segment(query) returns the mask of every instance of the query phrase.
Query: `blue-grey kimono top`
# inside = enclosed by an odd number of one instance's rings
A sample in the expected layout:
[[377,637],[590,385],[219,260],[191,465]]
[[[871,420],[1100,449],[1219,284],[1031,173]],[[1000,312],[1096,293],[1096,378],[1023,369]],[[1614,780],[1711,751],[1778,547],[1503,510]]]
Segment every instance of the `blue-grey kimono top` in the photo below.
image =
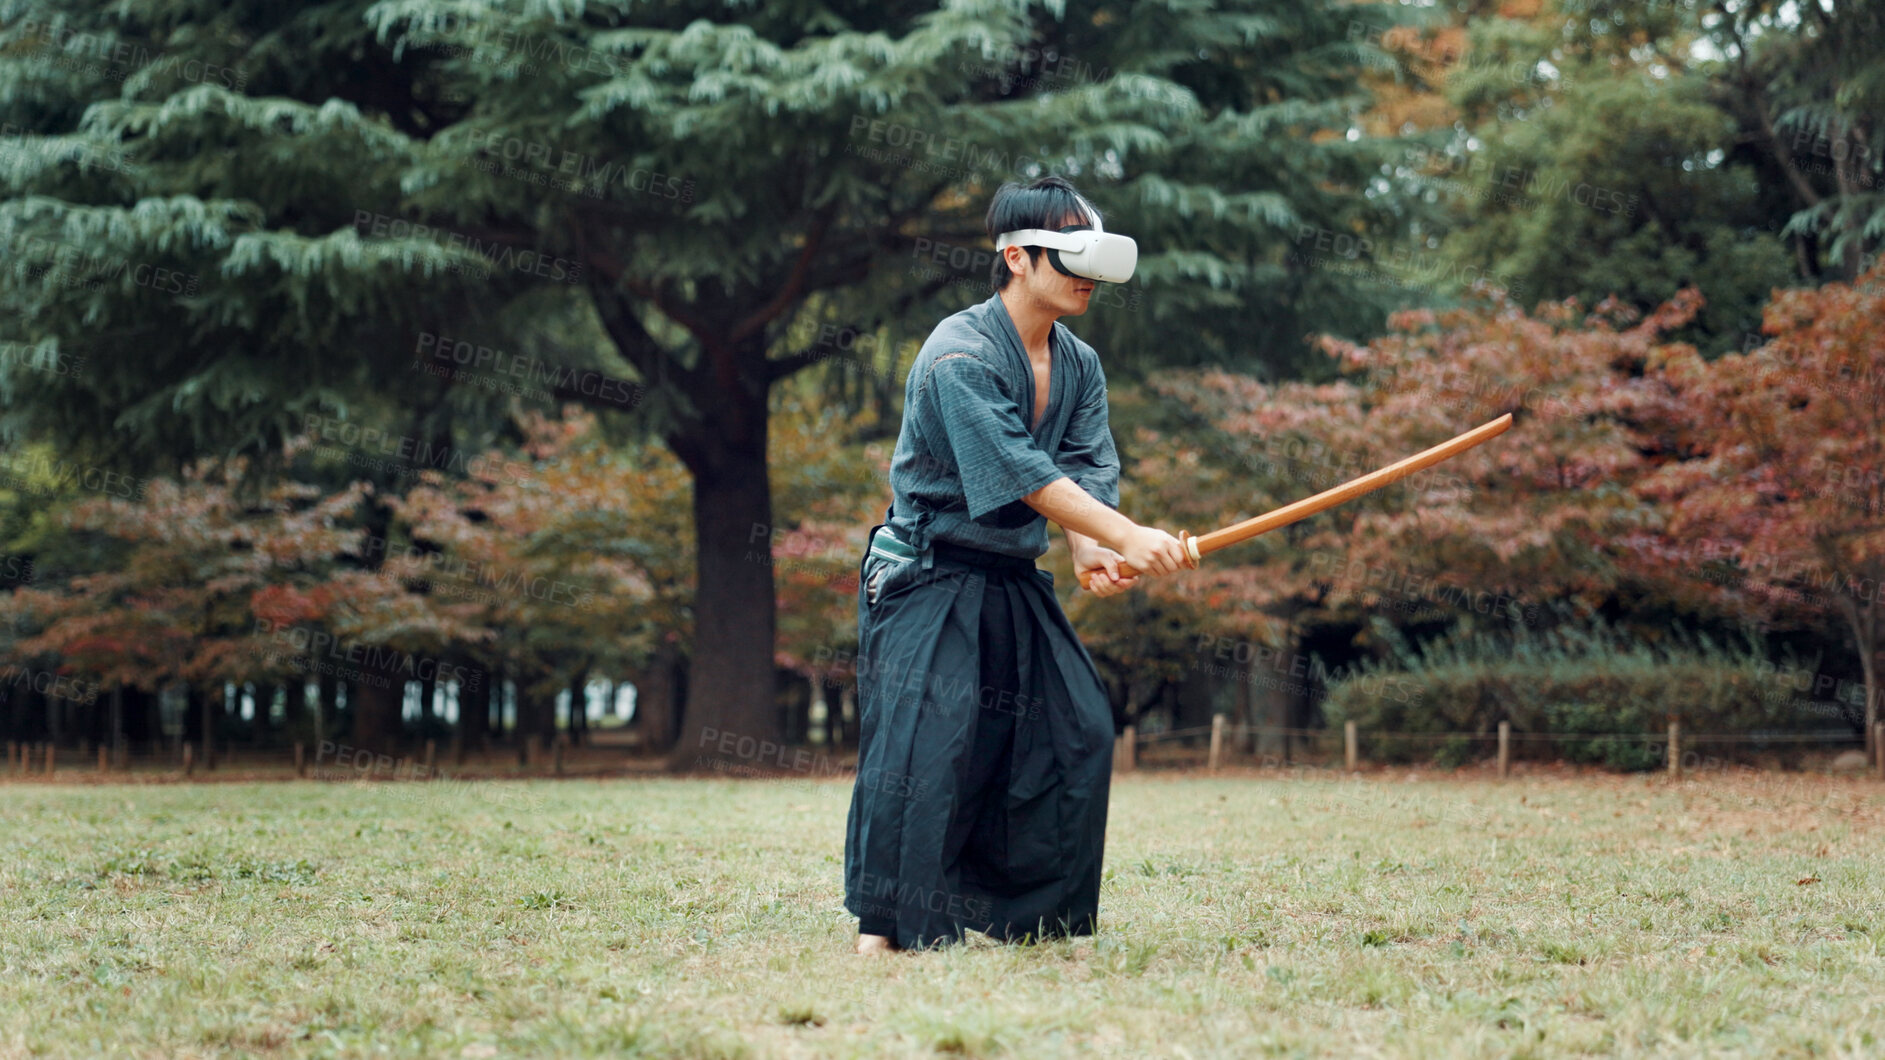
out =
[[1118,506],[1119,464],[1108,423],[1105,378],[1096,352],[1058,321],[1052,326],[1049,398],[1041,423],[1030,427],[1036,402],[1034,371],[1007,309],[998,294],[942,320],[917,354],[907,382],[904,418],[889,473],[894,498],[884,522],[897,537],[921,552],[933,539],[1033,560],[1048,551],[1046,519],[1020,499],[1065,475],[1109,507]]

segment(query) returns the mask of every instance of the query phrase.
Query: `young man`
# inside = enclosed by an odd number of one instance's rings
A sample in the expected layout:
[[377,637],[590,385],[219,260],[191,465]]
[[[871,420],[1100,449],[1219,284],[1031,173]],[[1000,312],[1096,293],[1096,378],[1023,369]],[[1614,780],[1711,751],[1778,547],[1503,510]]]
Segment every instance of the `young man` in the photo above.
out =
[[1076,569],[1103,568],[1090,581],[1096,595],[1114,595],[1137,582],[1117,575],[1120,560],[1155,575],[1189,565],[1181,542],[1163,531],[1138,525],[1117,511],[1119,466],[1109,429],[1104,376],[1096,352],[1057,320],[1084,314],[1099,277],[1124,280],[1137,260],[1131,241],[1104,235],[1100,214],[1062,177],[999,188],[986,215],[986,229],[998,248],[993,298],[948,317],[929,336],[909,372],[903,423],[889,473],[894,499],[860,563],[858,664],[860,755],[845,844],[845,907],[860,918],[857,952],[923,948],[958,941],[968,928],[1008,941],[1094,932],[1114,737],[1111,707],[1099,677],[1052,592],[1053,576],[1033,563],[1048,548],[1046,520],[1063,527]]

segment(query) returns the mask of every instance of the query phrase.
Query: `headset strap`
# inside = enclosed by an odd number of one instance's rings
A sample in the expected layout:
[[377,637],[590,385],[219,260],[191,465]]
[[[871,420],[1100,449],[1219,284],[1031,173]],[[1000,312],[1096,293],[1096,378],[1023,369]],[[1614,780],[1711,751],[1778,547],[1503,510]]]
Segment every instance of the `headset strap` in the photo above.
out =
[[1057,250],[1071,252],[1083,249],[1087,245],[1083,237],[1091,233],[1087,230],[1063,233],[1040,229],[1026,229],[1002,233],[995,241],[995,248],[1000,251],[1010,246],[1039,246]]

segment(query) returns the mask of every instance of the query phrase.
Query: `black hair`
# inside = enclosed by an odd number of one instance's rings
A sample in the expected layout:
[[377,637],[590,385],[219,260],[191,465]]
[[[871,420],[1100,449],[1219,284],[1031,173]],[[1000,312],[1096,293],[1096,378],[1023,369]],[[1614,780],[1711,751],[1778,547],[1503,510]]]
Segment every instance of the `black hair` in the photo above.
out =
[[[1083,223],[1092,224],[1097,218],[1097,210],[1086,203],[1072,184],[1060,175],[1049,175],[1024,185],[1013,181],[1005,183],[996,191],[986,214],[985,225],[991,242],[1002,233],[1025,229],[1044,229],[1055,231],[1064,226],[1069,217],[1083,218]],[[1013,274],[1007,265],[1002,252],[997,252],[991,272],[991,284],[997,290],[1004,289]],[[1024,246],[1031,262],[1038,265],[1042,247]]]

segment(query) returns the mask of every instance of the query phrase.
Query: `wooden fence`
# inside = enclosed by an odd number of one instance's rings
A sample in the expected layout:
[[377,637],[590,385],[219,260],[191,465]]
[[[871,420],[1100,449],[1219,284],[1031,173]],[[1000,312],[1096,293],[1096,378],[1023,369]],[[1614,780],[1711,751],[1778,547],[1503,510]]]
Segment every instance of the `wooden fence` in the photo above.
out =
[[[1451,733],[1382,733],[1383,737],[1397,741],[1456,742],[1462,740],[1496,740],[1497,773],[1502,778],[1510,775],[1514,741],[1561,742],[1608,740],[1666,744],[1665,769],[1670,775],[1681,776],[1693,748],[1712,745],[1797,746],[1862,743],[1857,734],[1815,733],[1712,734],[1685,732],[1679,722],[1672,719],[1663,733],[1514,733],[1509,722],[1500,722],[1496,735]],[[1162,743],[1208,741],[1204,767],[1215,772],[1232,758],[1230,744],[1247,744],[1266,738],[1280,742],[1285,749],[1280,755],[1262,756],[1259,765],[1274,757],[1281,765],[1294,757],[1332,759],[1336,730],[1231,725],[1226,715],[1217,714],[1210,726],[1140,733],[1130,724],[1115,738],[1114,769],[1116,773],[1138,769],[1142,748]],[[1354,721],[1348,721],[1339,732],[1344,770],[1355,772],[1363,765],[1363,735]],[[1874,730],[1870,766],[1880,780],[1885,780],[1885,722],[1878,722]]]

